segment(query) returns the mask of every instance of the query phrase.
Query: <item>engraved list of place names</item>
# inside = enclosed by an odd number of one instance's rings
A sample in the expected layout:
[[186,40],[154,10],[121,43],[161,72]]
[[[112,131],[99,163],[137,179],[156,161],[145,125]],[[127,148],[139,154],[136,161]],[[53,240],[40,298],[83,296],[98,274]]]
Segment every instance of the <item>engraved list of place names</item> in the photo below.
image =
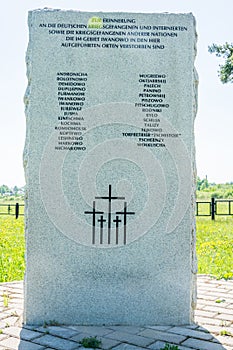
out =
[[165,92],[165,87],[167,83],[167,76],[164,72],[159,74],[155,73],[145,74],[141,73],[138,78],[139,85],[138,100],[134,103],[134,107],[138,109],[142,112],[141,128],[139,132],[123,132],[121,136],[128,138],[132,138],[137,141],[137,146],[141,147],[166,148],[166,138],[177,138],[181,136],[181,134],[177,132],[171,133],[166,132],[161,126],[161,119],[162,113],[170,108],[169,97]]
[[139,74],[140,91],[138,95],[139,101],[135,103],[135,107],[140,108],[142,112],[143,116],[143,126],[141,129],[142,133],[138,139],[137,145],[141,147],[166,147],[165,138],[177,138],[182,134],[174,133],[168,133],[160,126],[161,120],[160,116],[164,110],[168,110],[170,108],[169,97],[165,92],[164,89],[167,83],[167,76],[164,72],[159,74]]
[[55,146],[55,150],[84,151],[87,149],[83,142],[83,134],[86,130],[85,122],[83,117],[78,115],[80,111],[81,111],[85,104],[86,94],[86,87],[88,76],[88,74],[84,72],[57,72],[56,81],[57,79],[57,90],[58,104],[60,108],[61,114],[58,118],[59,124],[55,126],[55,130],[56,130],[58,134],[57,141],[57,145]]

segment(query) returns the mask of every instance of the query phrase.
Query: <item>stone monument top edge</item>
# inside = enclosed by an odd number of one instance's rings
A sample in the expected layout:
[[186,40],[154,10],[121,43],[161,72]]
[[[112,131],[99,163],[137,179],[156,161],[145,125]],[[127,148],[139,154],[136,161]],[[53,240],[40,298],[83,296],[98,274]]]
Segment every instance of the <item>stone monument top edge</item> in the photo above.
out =
[[195,18],[195,15],[191,12],[165,12],[167,11],[161,12],[153,12],[127,11],[106,11],[102,10],[98,11],[89,11],[74,9],[69,9],[55,8],[43,7],[45,8],[41,8],[33,9],[29,10],[28,13],[32,13],[51,12],[58,12],[69,13],[67,12],[74,13],[82,13],[99,14],[103,13],[104,14],[113,14],[117,15],[124,14],[146,15],[166,15],[185,16],[190,16]]

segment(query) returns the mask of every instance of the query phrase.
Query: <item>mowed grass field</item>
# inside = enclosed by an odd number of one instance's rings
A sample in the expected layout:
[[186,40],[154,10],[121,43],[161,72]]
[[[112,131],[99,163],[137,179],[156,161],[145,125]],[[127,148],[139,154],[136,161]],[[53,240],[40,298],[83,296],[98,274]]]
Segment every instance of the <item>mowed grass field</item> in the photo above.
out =
[[[208,274],[218,279],[223,278],[228,279],[233,277],[233,217],[217,217],[215,221],[213,221],[208,217],[197,217],[197,245],[198,267],[198,273],[204,274]],[[23,279],[25,266],[24,257],[25,252],[24,229],[24,219],[21,215],[17,220],[12,216],[2,215],[4,216],[0,216],[0,282],[14,281]]]
[[[9,198],[0,198],[0,213],[9,213],[13,215],[0,215],[0,282],[4,282],[22,280],[24,277],[25,263],[24,259],[25,251],[24,226],[24,216],[20,216],[16,221],[14,214],[15,214],[15,203],[17,202],[21,205],[19,211],[21,215],[25,211],[23,206],[24,202],[22,198],[12,198],[12,196],[10,201]],[[10,208],[7,207],[10,205]]]
[[216,217],[216,220],[211,220],[210,217],[198,217],[196,227],[197,237],[197,241],[196,245],[197,249],[198,265],[198,273],[203,274],[208,274],[220,279],[220,278],[231,279],[233,278],[233,216],[222,216],[220,217]]
[[21,216],[16,220],[14,216],[5,216],[0,216],[0,282],[17,281],[22,280],[24,276],[25,265],[24,258],[25,249],[24,234],[24,218]]

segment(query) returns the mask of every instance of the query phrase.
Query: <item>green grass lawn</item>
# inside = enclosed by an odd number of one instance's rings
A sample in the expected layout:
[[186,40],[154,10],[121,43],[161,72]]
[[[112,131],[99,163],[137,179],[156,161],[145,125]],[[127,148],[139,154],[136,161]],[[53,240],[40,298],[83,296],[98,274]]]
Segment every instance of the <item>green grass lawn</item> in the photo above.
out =
[[198,267],[198,273],[211,275],[219,279],[222,278],[233,278],[233,217],[217,217],[215,221],[213,221],[209,218],[202,218],[198,217],[197,220],[197,245]]
[[16,220],[14,216],[7,216],[3,215],[5,216],[0,216],[0,282],[6,282],[11,281],[22,280],[24,276],[24,271],[25,267],[24,258],[25,247],[24,240],[24,218],[21,216]]
[[[199,217],[197,220],[197,241],[198,273],[211,275],[217,278],[233,278],[233,217],[217,217],[215,221],[213,221],[209,218],[203,218]],[[24,261],[24,218],[20,216],[17,220],[12,216],[0,216],[0,282],[19,280],[23,279],[25,266]]]

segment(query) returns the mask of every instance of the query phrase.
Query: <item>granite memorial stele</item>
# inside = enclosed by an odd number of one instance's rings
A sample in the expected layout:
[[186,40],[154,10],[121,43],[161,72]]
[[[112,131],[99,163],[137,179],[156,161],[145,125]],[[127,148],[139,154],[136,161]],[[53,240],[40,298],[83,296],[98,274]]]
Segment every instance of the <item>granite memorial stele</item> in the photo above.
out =
[[95,325],[177,325],[192,323],[196,291],[195,218],[194,213],[195,167],[194,124],[197,102],[197,78],[194,67],[196,48],[195,20],[192,14],[148,13],[121,13],[85,12],[42,9],[29,11],[29,43],[27,53],[27,65],[28,85],[25,96],[27,131],[24,155],[24,163],[27,187],[26,196],[26,258],[24,323],[29,324],[42,324],[51,320],[64,324]]

